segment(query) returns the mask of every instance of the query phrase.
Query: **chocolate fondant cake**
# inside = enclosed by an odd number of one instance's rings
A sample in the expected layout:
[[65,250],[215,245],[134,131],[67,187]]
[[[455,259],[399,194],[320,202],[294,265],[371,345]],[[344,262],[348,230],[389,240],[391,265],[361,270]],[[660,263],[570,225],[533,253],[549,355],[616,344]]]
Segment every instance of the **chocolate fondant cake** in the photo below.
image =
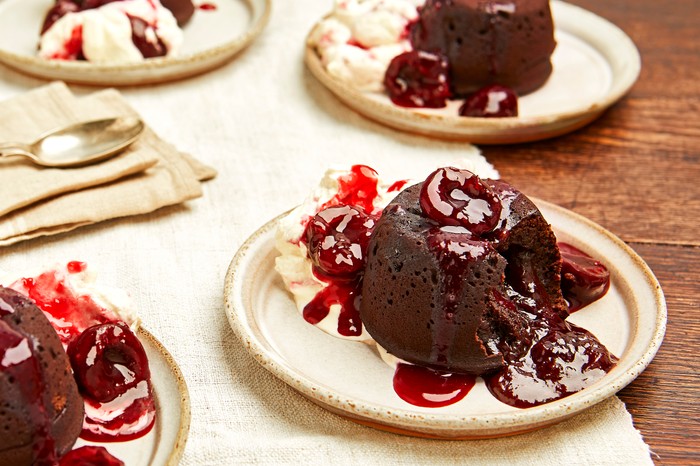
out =
[[[517,299],[521,305],[534,304],[548,309],[564,318],[567,314],[567,304],[562,295],[560,285],[561,258],[552,229],[531,201],[505,182],[484,179],[480,192],[468,178],[461,188],[475,196],[478,213],[472,206],[463,210],[477,219],[466,229],[457,222],[435,221],[435,217],[445,214],[444,206],[433,199],[440,212],[426,216],[422,192],[425,182],[409,187],[395,198],[385,209],[374,230],[370,243],[363,283],[360,315],[367,330],[379,345],[395,356],[408,362],[446,371],[480,375],[492,372],[504,367],[503,345],[530,347],[535,327],[522,322],[523,316],[511,302]],[[444,182],[455,173],[448,171]]]
[[464,96],[486,85],[498,84],[512,88],[520,95],[536,90],[547,80],[552,70],[550,57],[556,45],[553,35],[554,29],[548,0],[428,0],[420,11],[420,17],[410,30],[410,37],[415,49],[445,54],[449,62],[452,90],[456,96]]
[[58,457],[70,450],[81,431],[83,420],[83,402],[72,374],[68,358],[55,331],[41,310],[30,300],[11,289],[0,287],[0,434],[0,465],[17,465],[33,464],[39,458],[45,460]]

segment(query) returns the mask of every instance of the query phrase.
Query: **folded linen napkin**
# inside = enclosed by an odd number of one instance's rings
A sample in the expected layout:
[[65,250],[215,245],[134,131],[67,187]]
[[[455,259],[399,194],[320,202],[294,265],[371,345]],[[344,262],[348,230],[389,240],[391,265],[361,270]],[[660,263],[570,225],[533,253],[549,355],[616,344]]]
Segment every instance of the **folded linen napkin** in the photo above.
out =
[[[0,159],[0,185],[4,194],[0,198],[0,246],[40,236],[66,232],[81,226],[114,218],[151,212],[165,206],[174,205],[202,195],[200,182],[213,178],[217,172],[160,139],[148,126],[137,141],[120,155],[99,164],[72,169],[57,169],[41,168],[19,158]],[[132,114],[136,113],[116,90],[109,89],[84,97],[75,97],[64,83],[53,83],[0,103],[0,141],[32,142],[40,135],[54,128],[85,120]]]

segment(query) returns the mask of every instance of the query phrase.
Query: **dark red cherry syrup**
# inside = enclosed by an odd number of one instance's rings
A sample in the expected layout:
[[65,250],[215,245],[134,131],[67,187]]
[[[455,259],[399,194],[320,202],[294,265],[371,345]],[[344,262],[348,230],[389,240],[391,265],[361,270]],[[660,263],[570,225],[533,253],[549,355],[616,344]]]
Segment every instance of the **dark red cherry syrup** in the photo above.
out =
[[464,398],[475,384],[475,377],[463,374],[447,373],[421,366],[399,363],[394,374],[393,385],[395,392],[405,401],[416,406],[427,407],[440,407],[453,404]]
[[493,249],[487,242],[472,239],[469,234],[446,232],[437,227],[428,232],[427,240],[429,248],[432,252],[444,274],[444,282],[440,291],[444,299],[441,306],[437,306],[432,311],[431,329],[433,338],[431,360],[444,365],[449,364],[449,357],[458,327],[455,319],[460,297],[464,295],[463,288],[466,284],[463,278],[465,270],[477,261],[483,260],[487,255],[495,253]]
[[333,305],[340,305],[340,312],[337,325],[338,334],[348,337],[360,336],[363,328],[361,319],[359,314],[361,283],[359,279],[348,281],[337,281],[330,277],[318,277],[328,284],[304,307],[303,316],[306,321],[315,325],[327,317]]
[[557,323],[556,318],[546,324],[545,328],[548,333],[533,344],[525,357],[514,357],[510,354],[503,352],[506,363],[504,368],[495,374],[485,379],[487,387],[494,396],[503,403],[519,408],[533,407],[571,395],[593,384],[605,376],[617,364],[617,358],[608,351],[590,332],[563,321]]
[[216,4],[207,2],[208,3],[203,3],[199,4],[197,8],[201,10],[208,11],[216,11],[218,8]]
[[83,446],[69,452],[60,459],[57,466],[124,466],[124,462],[110,454],[104,447],[98,446]]

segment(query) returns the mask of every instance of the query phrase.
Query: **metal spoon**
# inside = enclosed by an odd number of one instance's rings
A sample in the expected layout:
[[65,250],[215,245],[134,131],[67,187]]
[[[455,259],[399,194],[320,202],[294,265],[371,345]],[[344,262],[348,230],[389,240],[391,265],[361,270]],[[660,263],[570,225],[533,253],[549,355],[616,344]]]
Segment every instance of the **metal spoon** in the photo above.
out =
[[83,122],[54,130],[45,134],[32,144],[14,143],[0,143],[0,158],[14,156],[23,156],[30,159],[36,164],[47,167],[62,168],[70,168],[99,162],[114,156],[134,142],[144,129],[144,124],[138,117],[117,117]]

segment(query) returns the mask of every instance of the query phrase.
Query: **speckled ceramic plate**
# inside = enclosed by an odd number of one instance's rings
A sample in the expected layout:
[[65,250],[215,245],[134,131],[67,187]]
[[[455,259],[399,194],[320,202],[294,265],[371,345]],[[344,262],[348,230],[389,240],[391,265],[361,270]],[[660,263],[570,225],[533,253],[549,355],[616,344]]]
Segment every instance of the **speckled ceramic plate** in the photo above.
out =
[[551,4],[555,28],[555,38],[558,45],[552,57],[553,73],[545,85],[536,91],[519,99],[519,116],[511,118],[469,118],[457,116],[461,101],[452,101],[445,109],[409,109],[394,105],[384,93],[363,92],[330,76],[325,70],[315,50],[308,45],[305,54],[306,64],[314,76],[344,103],[366,117],[393,128],[435,137],[464,140],[481,144],[495,144],[516,143],[550,138],[575,130],[591,122],[629,91],[639,74],[642,63],[634,42],[620,29],[606,20],[580,7],[554,0]]
[[[170,58],[156,58],[133,64],[117,65],[102,65],[85,62],[50,60],[41,59],[36,54],[39,33],[44,16],[52,4],[53,0],[0,0],[0,62],[22,72],[42,78],[82,84],[113,86],[149,84],[184,78],[211,70],[227,62],[259,35],[269,20],[271,0],[214,0],[207,2],[216,5],[216,10],[197,10],[189,23],[185,26],[183,47],[179,56]],[[195,0],[195,4],[203,3]]]
[[188,392],[183,375],[173,358],[165,348],[151,333],[141,328],[137,335],[147,353],[155,398],[157,414],[156,423],[151,431],[144,437],[126,442],[106,443],[86,442],[79,439],[75,447],[87,444],[103,446],[128,466],[159,466],[163,465],[176,466],[182,456],[189,431],[190,419],[190,405]]
[[323,332],[303,320],[274,269],[275,250],[274,238],[277,219],[269,222],[251,236],[236,253],[227,272],[225,286],[225,307],[231,325],[243,345],[263,367],[311,400],[330,411],[360,423],[393,432],[426,437],[453,439],[470,439],[503,436],[529,431],[559,422],[611,396],[634,380],[652,360],[663,340],[666,320],[666,305],[659,283],[643,260],[621,240],[598,225],[570,211],[545,202],[535,200],[560,240],[572,244],[604,262],[611,272],[611,289],[605,297],[573,315],[571,321],[593,332],[620,360],[618,365],[599,382],[569,397],[541,406],[525,409],[513,408],[494,400],[481,379],[464,399],[450,406],[438,408],[422,408],[406,403],[395,394],[392,384],[393,370],[381,360],[373,348],[365,344],[338,339]]

